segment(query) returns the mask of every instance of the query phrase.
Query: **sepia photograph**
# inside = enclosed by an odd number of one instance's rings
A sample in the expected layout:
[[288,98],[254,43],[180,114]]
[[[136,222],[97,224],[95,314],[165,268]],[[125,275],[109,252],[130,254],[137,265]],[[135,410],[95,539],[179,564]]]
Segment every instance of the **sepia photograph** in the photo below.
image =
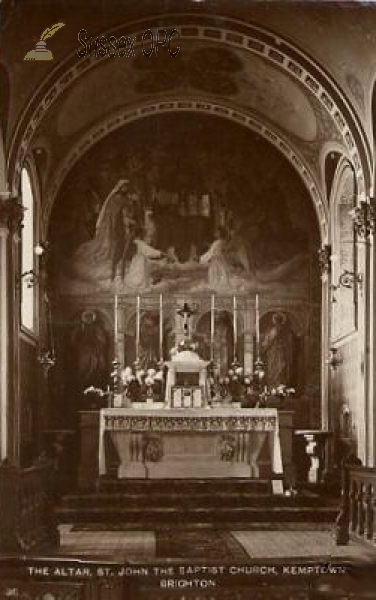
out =
[[373,581],[376,563],[376,208],[375,185],[376,131],[376,1],[349,0],[0,0],[0,600],[375,600]]

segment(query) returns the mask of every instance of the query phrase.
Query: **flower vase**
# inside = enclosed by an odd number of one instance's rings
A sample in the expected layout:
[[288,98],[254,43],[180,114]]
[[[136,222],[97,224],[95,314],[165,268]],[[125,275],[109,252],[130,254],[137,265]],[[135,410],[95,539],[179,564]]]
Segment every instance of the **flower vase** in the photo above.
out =
[[123,394],[123,402],[122,404],[124,408],[130,408],[132,407],[132,403],[130,398],[128,394],[128,390],[126,390]]
[[113,408],[122,408],[123,406],[123,395],[119,393],[114,393],[113,398]]
[[226,394],[223,398],[222,403],[223,406],[231,406],[232,402],[232,396],[230,394]]
[[109,408],[113,408],[113,396],[114,396],[113,392],[109,392],[107,396],[107,407]]
[[153,391],[153,387],[150,385],[148,385],[146,391],[146,405],[149,407],[153,407],[154,397]]

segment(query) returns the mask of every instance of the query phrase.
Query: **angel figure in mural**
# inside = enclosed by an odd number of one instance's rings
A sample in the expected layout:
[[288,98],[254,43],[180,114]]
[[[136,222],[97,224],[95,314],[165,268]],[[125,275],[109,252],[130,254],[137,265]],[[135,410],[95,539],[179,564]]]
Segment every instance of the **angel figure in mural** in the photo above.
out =
[[241,233],[241,224],[234,222],[229,229],[228,242],[226,245],[226,252],[229,260],[234,270],[245,277],[255,276],[254,259],[253,261],[252,250],[249,244],[246,244]]
[[230,267],[227,261],[226,254],[226,248],[227,242],[225,228],[219,227],[216,233],[216,238],[212,243],[207,252],[200,256],[200,264],[208,264],[208,282],[209,286],[215,289],[220,288],[225,288],[229,285],[231,274]]
[[137,226],[137,222],[134,207],[135,206],[132,205],[123,207],[122,212],[122,218],[120,222],[121,230],[117,239],[117,243],[114,247],[112,258],[112,262],[111,279],[114,280],[116,276],[118,263],[121,261],[121,278],[123,279],[129,265],[129,252],[132,242],[133,244]]
[[127,288],[136,289],[134,290],[149,288],[152,284],[152,261],[165,258],[165,254],[161,251],[149,245],[145,240],[144,230],[142,228],[138,228],[135,233],[135,236],[132,243],[129,248],[129,257],[128,255],[129,266],[125,274],[124,283]]
[[[119,261],[124,255],[126,242],[131,226],[129,209],[125,208],[130,204],[129,195],[129,181],[122,179],[115,186],[105,200],[99,214],[96,224],[95,236],[90,240],[80,245],[73,255],[71,261],[75,273],[84,280],[94,280],[99,283],[110,279],[114,279]],[[128,218],[127,231],[125,224]]]

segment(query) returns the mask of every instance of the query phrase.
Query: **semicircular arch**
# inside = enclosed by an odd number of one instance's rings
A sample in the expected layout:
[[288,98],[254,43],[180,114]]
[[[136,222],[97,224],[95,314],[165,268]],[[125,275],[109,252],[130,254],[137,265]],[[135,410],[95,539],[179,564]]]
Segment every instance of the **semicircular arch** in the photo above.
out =
[[45,234],[48,229],[48,225],[54,202],[64,180],[72,168],[86,151],[105,136],[128,123],[154,115],[170,112],[194,112],[218,117],[235,122],[257,133],[274,146],[290,162],[305,186],[314,207],[321,239],[326,239],[328,234],[328,213],[326,203],[322,193],[320,184],[304,159],[288,140],[273,129],[263,123],[254,116],[239,110],[229,105],[201,99],[192,100],[177,99],[169,101],[165,99],[159,102],[131,107],[107,118],[106,122],[101,122],[91,129],[82,137],[55,174],[53,181],[45,196],[44,209],[42,219],[42,227]]
[[[178,30],[182,39],[197,40],[229,46],[257,55],[287,73],[294,79],[300,82],[308,93],[316,98],[327,113],[339,133],[355,167],[360,187],[365,187],[370,184],[372,157],[372,153],[368,139],[350,102],[322,66],[301,49],[279,35],[264,28],[218,15],[193,14],[185,13],[152,17],[121,25],[104,32],[103,35],[110,35],[116,32],[123,32],[136,38],[140,45],[141,35],[146,22],[152,31],[172,23]],[[74,80],[86,71],[99,65],[106,57],[90,57],[80,58],[73,51],[45,80],[28,103],[12,141],[9,163],[13,174],[13,187],[17,187],[21,166],[30,141],[45,114]]]

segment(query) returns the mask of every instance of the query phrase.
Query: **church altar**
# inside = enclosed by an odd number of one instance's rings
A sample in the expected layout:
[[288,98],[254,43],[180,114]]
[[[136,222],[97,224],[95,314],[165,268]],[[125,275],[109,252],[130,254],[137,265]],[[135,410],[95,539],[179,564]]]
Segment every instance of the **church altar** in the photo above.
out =
[[118,456],[118,469],[117,474],[119,478],[172,478],[259,477],[259,466],[258,461],[263,445],[268,437],[271,468],[272,473],[281,476],[283,472],[278,411],[272,408],[231,410],[224,408],[180,410],[176,409],[101,409],[99,420],[99,475],[107,474],[106,457],[106,436],[109,436]]
[[[79,486],[92,485],[95,474],[113,476],[121,479],[260,478],[291,479],[292,414],[281,416],[277,409],[265,406],[264,397],[267,390],[264,380],[264,368],[260,356],[259,302],[256,294],[255,315],[255,360],[253,376],[249,376],[238,360],[238,298],[233,296],[233,334],[232,361],[226,377],[220,379],[220,366],[215,363],[213,340],[215,329],[215,298],[211,297],[210,326],[210,360],[204,360],[197,351],[198,345],[191,337],[190,320],[194,313],[186,301],[176,313],[182,322],[178,338],[182,336],[175,347],[171,348],[169,361],[163,360],[163,299],[160,295],[159,312],[159,341],[160,358],[156,369],[147,364],[143,368],[140,349],[141,297],[136,297],[136,360],[133,366],[124,366],[123,358],[118,359],[118,298],[116,294],[114,312],[114,326],[115,355],[112,374],[112,389],[101,393],[107,397],[108,406],[97,411],[97,417],[81,411],[81,461],[79,471]],[[249,388],[258,401],[255,408],[240,408],[240,398]],[[281,429],[284,469],[282,462],[280,426],[283,420]],[[159,385],[159,395],[154,396],[156,381]],[[94,465],[92,452],[96,446],[97,451]]]

